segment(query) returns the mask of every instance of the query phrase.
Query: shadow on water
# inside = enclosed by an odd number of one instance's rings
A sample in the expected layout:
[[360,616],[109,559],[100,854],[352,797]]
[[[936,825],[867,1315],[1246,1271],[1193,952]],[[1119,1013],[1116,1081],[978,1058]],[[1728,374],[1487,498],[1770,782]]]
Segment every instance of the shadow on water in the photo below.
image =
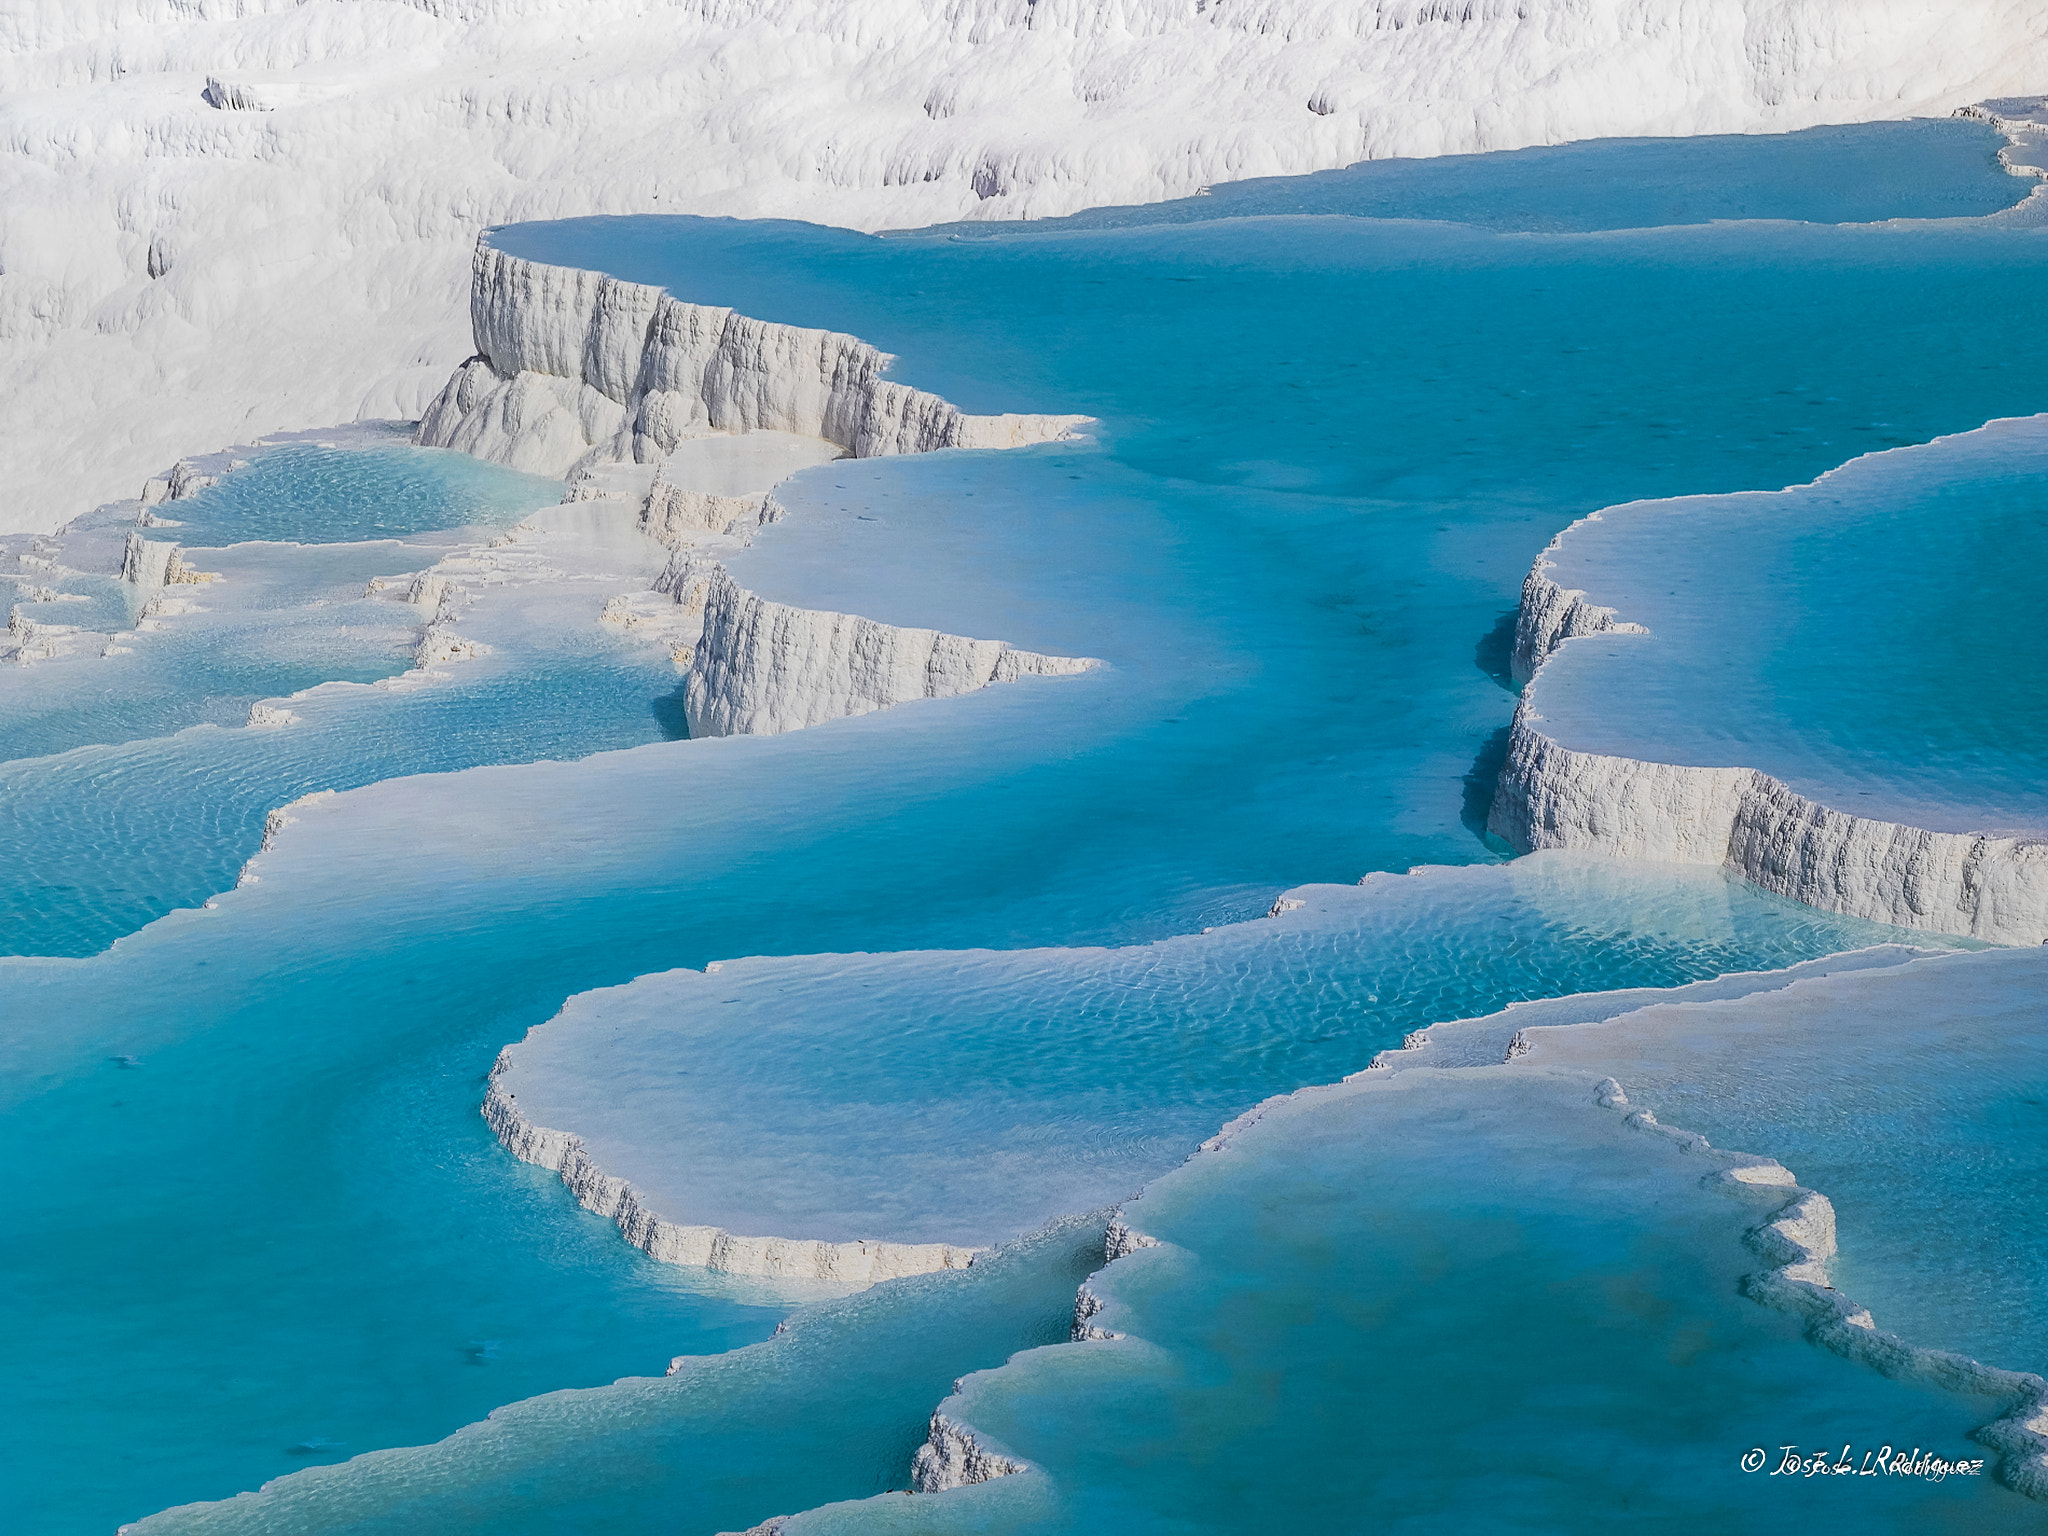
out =
[[1513,681],[1511,664],[1519,611],[1518,606],[1502,613],[1490,631],[1477,642],[1474,653],[1474,662],[1478,669],[1500,686],[1512,692],[1520,692]]
[[1503,726],[1488,736],[1463,778],[1462,824],[1492,852],[1511,857],[1514,851],[1506,841],[1486,830],[1499,776],[1507,755],[1510,728]]
[[665,741],[679,741],[689,739],[685,702],[686,684],[679,684],[672,692],[653,699],[648,707]]
[[[1504,726],[1488,736],[1463,778],[1461,822],[1491,853],[1512,857],[1514,850],[1506,841],[1488,831],[1487,824],[1500,772],[1506,760],[1510,729]],[[1510,693],[1520,693],[1512,678],[1511,661],[1519,611],[1518,607],[1507,610],[1475,645],[1474,664],[1487,677]]]

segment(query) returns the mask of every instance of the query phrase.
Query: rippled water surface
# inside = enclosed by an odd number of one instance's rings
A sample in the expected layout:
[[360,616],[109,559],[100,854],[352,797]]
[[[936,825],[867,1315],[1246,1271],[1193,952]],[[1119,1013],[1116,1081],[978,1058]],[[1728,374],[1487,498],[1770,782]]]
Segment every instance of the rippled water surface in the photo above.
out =
[[1745,1299],[1738,1278],[1756,1264],[1740,1235],[1770,1204],[1701,1188],[1699,1159],[1636,1131],[1593,1102],[1586,1079],[1509,1081],[1494,1067],[1463,1074],[1408,1073],[1315,1106],[1293,1106],[1159,1184],[1127,1209],[1130,1223],[1164,1245],[1140,1250],[1089,1282],[1105,1306],[1089,1322],[1124,1338],[1043,1348],[970,1380],[942,1409],[1043,1470],[969,1491],[822,1509],[792,1524],[798,1533],[1142,1530],[1180,1533],[1341,1529],[1587,1533],[1673,1527],[1756,1534],[2036,1530],[2039,1506],[1981,1476],[1930,1483],[1891,1477],[1774,1477],[1788,1444],[1860,1465],[1886,1445],[1966,1461],[1987,1454],[1969,1438],[1983,1403],[1889,1380],[1803,1340],[1799,1321]]
[[1675,763],[1758,767],[1825,805],[1939,830],[2037,833],[2048,828],[2048,710],[2041,707],[2042,658],[2048,655],[2048,417],[2033,417],[1864,459],[1786,494],[1688,498],[1613,511],[1567,536],[1551,576],[1650,632],[1568,644],[1537,687],[1546,730],[1569,746]]
[[[6,962],[8,1227],[24,1276],[5,1289],[13,1526],[83,1532],[378,1447],[432,1441],[505,1402],[763,1338],[789,1302],[642,1261],[547,1178],[499,1153],[475,1113],[493,1054],[581,991],[728,956],[1143,942],[1260,914],[1280,888],[1420,864],[1494,861],[1477,830],[1511,699],[1501,624],[1531,557],[1575,515],[1622,499],[1803,481],[1855,454],[2032,408],[2048,343],[2038,316],[2043,237],[2023,228],[1722,225],[1632,233],[1527,233],[1318,215],[1106,230],[880,240],[800,226],[644,219],[501,233],[506,247],[670,283],[685,296],[856,332],[901,354],[897,375],[976,409],[1086,410],[1102,422],[1093,439],[1024,452],[822,465],[785,489],[791,512],[735,568],[768,596],[1103,658],[1105,668],[762,740],[665,741],[673,669],[602,633],[589,606],[500,611],[491,660],[443,686],[315,711],[262,747],[229,729],[129,735],[10,746],[19,949],[90,956],[127,923],[185,906],[96,957]],[[415,1529],[461,1529],[465,1478],[558,1489],[534,1529],[630,1529],[705,1464],[687,1436],[634,1452],[637,1481],[576,1477],[604,1430],[581,1422],[536,1430],[510,1463],[445,1455],[450,1501]],[[920,1426],[905,1419],[809,1456],[799,1478],[762,1459],[747,1519],[887,1487],[878,1445],[914,1444]],[[1842,942],[1837,928],[1758,905],[1754,921],[1673,942],[1655,977],[1792,959]],[[324,538],[342,476],[303,486],[288,463],[233,537]],[[1992,187],[1981,128],[1899,153],[1941,213],[1959,179]],[[923,1336],[917,1382],[999,1364],[1021,1335],[997,1322]],[[192,910],[252,853],[263,810],[307,787],[383,781],[304,810],[246,886]],[[479,520],[467,508],[350,513],[353,539]],[[1498,1002],[1484,969],[1417,990],[1448,1014]],[[364,681],[403,644],[389,636],[333,675]],[[505,764],[398,781],[388,773]]]

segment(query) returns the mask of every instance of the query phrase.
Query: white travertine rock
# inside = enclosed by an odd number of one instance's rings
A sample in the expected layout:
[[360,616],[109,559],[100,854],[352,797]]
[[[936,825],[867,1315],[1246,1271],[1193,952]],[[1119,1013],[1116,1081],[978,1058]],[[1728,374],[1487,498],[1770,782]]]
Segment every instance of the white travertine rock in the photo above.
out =
[[713,1226],[673,1224],[649,1208],[632,1185],[599,1169],[581,1137],[529,1123],[498,1079],[508,1068],[508,1057],[501,1054],[482,1112],[507,1149],[523,1160],[559,1173],[565,1185],[585,1207],[614,1221],[628,1241],[659,1261],[726,1272],[865,1285],[891,1278],[968,1267],[976,1250],[943,1243],[915,1244],[868,1240],[836,1242],[775,1237],[744,1237]]
[[806,220],[874,230],[972,217],[1027,218],[1191,194],[1213,181],[1303,173],[1375,158],[1470,152],[1605,136],[1756,132],[1945,112],[1985,97],[2039,90],[2048,59],[2047,0],[1954,0],[1939,6],[1847,0],[1700,0],[1671,8],[1635,0],[1299,1],[1205,6],[1178,0],[792,0],[774,5],[649,5],[646,0],[436,0],[302,4],[270,0],[12,0],[0,15],[0,338],[11,364],[0,386],[0,528],[54,527],[119,494],[180,448],[356,417],[415,417],[466,346],[449,313],[479,230],[522,220],[653,211]]
[[990,1447],[972,1428],[935,1412],[930,1422],[927,1441],[917,1450],[912,1463],[913,1488],[922,1493],[940,1492],[985,1482],[994,1478],[1029,1471],[1029,1465]]
[[[1546,660],[1572,639],[1607,632],[1647,632],[1549,578],[1551,562],[1540,555],[1523,585],[1512,663],[1515,678],[1530,685],[1517,710],[1488,825],[1520,852],[1564,847],[1652,861],[1722,865],[1765,889],[1819,908],[1908,927],[2011,944],[2048,943],[2048,840],[1976,833],[1943,833],[1841,812],[1801,795],[1774,777],[1750,768],[1684,766],[1581,751],[1563,746],[1541,729],[1539,672]],[[1595,513],[1559,535],[1552,548],[1601,517]]]
[[178,545],[146,540],[140,532],[131,532],[127,537],[120,576],[121,580],[148,591],[166,585],[171,562],[179,556]]
[[[1995,1367],[1959,1353],[1925,1348],[1878,1329],[1871,1313],[1829,1284],[1829,1266],[1837,1251],[1836,1212],[1826,1196],[1791,1184],[1796,1194],[1772,1219],[1750,1233],[1750,1245],[1775,1268],[1746,1278],[1745,1289],[1757,1301],[1805,1316],[1813,1339],[1890,1377],[1926,1380],[1948,1391],[2003,1399],[2010,1405],[1998,1419],[1974,1432],[1973,1437],[2000,1454],[1999,1479],[2028,1497],[2048,1501],[2048,1381],[2038,1374]],[[1769,1163],[1783,1175],[1753,1182],[1791,1185],[1790,1173]],[[1741,1182],[1748,1169],[1733,1168],[1726,1174]]]
[[673,549],[683,549],[704,535],[727,535],[774,521],[772,499],[765,493],[753,496],[729,496],[683,488],[668,481],[658,469],[640,518],[641,528],[656,540]]
[[1028,675],[1072,675],[1098,664],[1089,659],[1049,656],[1014,649],[1005,643],[888,625],[858,616],[798,608],[771,602],[738,586],[721,565],[704,572],[685,573],[674,585],[679,604],[702,604],[703,622],[684,698],[691,737],[777,734],[914,700],[951,697]]
[[148,592],[168,586],[205,584],[217,580],[217,574],[198,570],[185,564],[181,546],[147,540],[139,531],[128,534],[119,578]]
[[480,242],[473,261],[471,308],[477,355],[459,367],[422,418],[417,440],[543,474],[566,475],[582,460],[653,462],[688,438],[713,433],[779,432],[828,441],[859,457],[921,452],[946,447],[1009,447],[1065,437],[1086,418],[1038,415],[968,416],[940,397],[882,379],[890,357],[850,335],[776,324],[673,298],[658,288],[516,258]]
[[[1550,564],[1540,557],[1524,581],[1511,663],[1511,673],[1516,683],[1528,683],[1542,663],[1564,640],[1602,632],[1647,633],[1642,625],[1618,621],[1615,609],[1586,602],[1583,590],[1562,588],[1546,574]],[[1580,522],[1598,521],[1598,513]]]
[[1852,815],[1820,805],[1755,769],[1680,766],[1574,751],[1544,735],[1526,698],[1516,717],[1488,825],[1518,849],[1573,848],[1654,861],[1722,865],[1765,889],[1819,908],[1901,926],[2010,944],[2048,942],[2048,840],[1936,832]]

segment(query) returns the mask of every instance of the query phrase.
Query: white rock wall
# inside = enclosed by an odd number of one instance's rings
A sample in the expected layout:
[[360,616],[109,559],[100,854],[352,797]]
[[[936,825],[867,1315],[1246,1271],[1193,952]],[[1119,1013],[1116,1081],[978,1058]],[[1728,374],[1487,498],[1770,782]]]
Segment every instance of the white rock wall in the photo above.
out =
[[912,1465],[913,1488],[920,1493],[943,1492],[1030,1470],[1028,1465],[989,1447],[970,1426],[952,1420],[942,1412],[935,1412],[930,1422],[927,1441],[915,1453]]
[[456,315],[478,231],[517,220],[650,211],[803,218],[875,230],[963,217],[1028,217],[1182,195],[1231,177],[1303,173],[1371,157],[1495,149],[1603,135],[1765,131],[1950,110],[1981,98],[2037,92],[2048,73],[2048,0],[1687,0],[1483,0],[1448,7],[1429,0],[771,0],[755,5],[634,0],[11,0],[0,12],[0,408],[0,529],[51,528],[120,495],[178,453],[357,418],[417,416],[470,346]]
[[825,439],[860,457],[921,452],[947,447],[1008,447],[1064,437],[1085,418],[1041,415],[968,416],[940,397],[883,379],[890,357],[850,335],[776,324],[673,298],[659,288],[520,259],[480,244],[474,256],[471,313],[478,355],[458,368],[423,416],[417,440],[548,475],[566,475],[580,460],[656,462],[689,436],[769,430]]
[[529,1123],[497,1078],[508,1068],[508,1057],[501,1055],[482,1113],[507,1149],[523,1160],[560,1173],[563,1182],[586,1208],[615,1222],[627,1240],[661,1262],[741,1274],[829,1281],[863,1285],[901,1276],[967,1267],[975,1251],[947,1244],[912,1244],[877,1241],[832,1242],[774,1237],[744,1237],[713,1226],[672,1224],[644,1205],[632,1185],[599,1169],[580,1137]]
[[1519,851],[1570,847],[1626,858],[1724,866],[1765,889],[1819,908],[1908,927],[2011,944],[2048,943],[2048,840],[1936,832],[1849,815],[1807,799],[1772,777],[1750,769],[1677,766],[1570,750],[1548,737],[1526,697],[1515,721],[1489,825]]
[[[1511,657],[1511,674],[1517,683],[1528,683],[1542,663],[1564,640],[1602,632],[1646,633],[1642,625],[1618,621],[1614,608],[1589,603],[1583,590],[1563,588],[1546,574],[1550,564],[1540,557],[1523,583],[1515,640]],[[1597,514],[1580,523],[1599,519]],[[1569,536],[1571,528],[1558,538]]]
[[769,601],[742,588],[721,565],[701,574],[701,586],[686,586],[676,595],[687,604],[702,603],[703,627],[691,663],[685,699],[691,737],[777,734],[914,700],[951,697],[1027,675],[1072,675],[1097,665],[1090,659],[1048,656],[1017,650],[1005,643],[888,625],[858,616],[798,608]]
[[[1520,851],[1566,847],[1653,861],[1722,865],[1764,889],[1819,908],[1911,928],[2014,944],[2048,942],[2048,840],[1936,832],[1834,811],[1756,769],[1690,767],[1572,750],[1542,731],[1540,668],[1569,640],[1604,632],[1646,632],[1550,578],[1551,561],[1539,555],[1523,586],[1513,657],[1514,674],[1529,685],[1516,715],[1488,826]],[[1595,513],[1558,536],[1549,549],[1601,518]]]

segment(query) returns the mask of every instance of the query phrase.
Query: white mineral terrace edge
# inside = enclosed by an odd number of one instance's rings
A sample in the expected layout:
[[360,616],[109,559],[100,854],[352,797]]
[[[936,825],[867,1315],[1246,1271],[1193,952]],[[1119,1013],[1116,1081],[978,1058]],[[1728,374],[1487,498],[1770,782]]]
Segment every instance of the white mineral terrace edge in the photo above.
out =
[[714,1226],[673,1224],[650,1210],[626,1180],[605,1174],[593,1161],[580,1137],[532,1124],[521,1115],[515,1097],[498,1082],[508,1067],[507,1058],[500,1056],[482,1113],[506,1147],[522,1160],[559,1172],[565,1185],[585,1207],[616,1222],[626,1239],[658,1260],[679,1265],[700,1266],[728,1273],[838,1282],[858,1286],[907,1275],[967,1267],[975,1251],[944,1243],[916,1244],[871,1240],[832,1242],[774,1237],[737,1236]]
[[[944,698],[1024,676],[1076,674],[1095,662],[1021,651],[1004,644],[775,603],[745,589],[699,549],[780,518],[771,496],[707,474],[705,450],[733,449],[755,434],[859,457],[1032,444],[1069,437],[1088,417],[1042,415],[968,416],[940,397],[881,378],[890,358],[853,336],[763,322],[594,272],[524,261],[479,243],[473,267],[472,316],[478,354],[458,368],[422,420],[416,440],[570,481],[567,501],[627,501],[641,529],[677,553],[648,603],[607,608],[620,622],[660,624],[677,636],[676,659],[689,665],[685,707],[692,737],[780,733],[921,698]],[[502,1055],[482,1112],[507,1148],[522,1159],[556,1171],[584,1206],[615,1221],[628,1240],[659,1260],[735,1273],[857,1284],[967,1265],[974,1250],[953,1245],[739,1236],[712,1226],[675,1224],[649,1208],[628,1182],[600,1170],[577,1135],[530,1123],[501,1081],[510,1057]]]
[[[1646,632],[1547,575],[1552,563],[1540,555],[1523,585],[1513,656],[1514,676],[1528,685],[1514,719],[1488,826],[1521,852],[1569,847],[1618,857],[1723,866],[1763,889],[1823,909],[1900,926],[2009,944],[2048,943],[2048,840],[1938,831],[1847,814],[1801,795],[1776,778],[1751,768],[1683,766],[1573,750],[1544,733],[1540,709],[1544,662],[1570,641],[1597,634]],[[1549,551],[1601,522],[1598,512],[1558,534]]]
[[695,547],[779,517],[765,490],[734,496],[730,480],[706,486],[703,452],[758,433],[811,442],[857,458],[961,448],[1003,448],[1066,439],[1089,418],[1065,415],[969,415],[940,397],[881,377],[891,358],[853,336],[761,321],[597,273],[525,261],[480,243],[474,261],[471,309],[478,354],[459,367],[421,421],[417,441],[571,481],[570,499],[623,499],[636,505],[639,526],[677,554],[634,619],[672,629],[677,662],[690,664],[685,703],[692,737],[781,733],[922,698],[944,698],[1025,676],[1077,674],[1096,663],[1017,650],[1010,645],[776,603],[742,588]]
[[[1635,1110],[1614,1078],[1585,1079],[1595,1105],[1625,1116],[1630,1128],[1669,1141],[1714,1170],[1706,1182],[1783,1190],[1786,1201],[1748,1235],[1748,1245],[1773,1268],[1747,1276],[1743,1286],[1752,1299],[1805,1317],[1812,1338],[1840,1354],[1897,1379],[1919,1379],[1951,1392],[2000,1399],[2012,1404],[2002,1416],[1974,1432],[1974,1438],[2000,1454],[1999,1478],[2018,1493],[2048,1501],[2048,1381],[2037,1374],[2000,1369],[1959,1354],[1924,1348],[1877,1329],[1872,1314],[1828,1284],[1828,1263],[1836,1255],[1836,1215],[1826,1195],[1799,1186],[1792,1171],[1776,1160],[1714,1147],[1702,1135],[1661,1124],[1647,1110]],[[937,1492],[1037,1469],[964,1421],[951,1398],[935,1411],[913,1463],[913,1484],[920,1492]],[[1372,1068],[1333,1084],[1312,1086],[1267,1100],[1228,1123],[1193,1155],[1197,1158],[1227,1151],[1243,1135],[1277,1112],[1313,1112],[1319,1103],[1383,1088],[1408,1051],[1385,1052]],[[1119,1259],[1159,1241],[1132,1226],[1121,1209],[1109,1227],[1105,1268],[1078,1288],[1070,1338],[1078,1343],[1123,1336],[1092,1321],[1115,1303],[1103,1296],[1101,1283]],[[1453,1079],[1470,1072],[1475,1083],[1494,1073],[1530,1070],[1571,1078],[1580,1076],[1526,1065],[1532,1046],[1519,1034],[1499,1065],[1432,1068]]]
[[1371,158],[1481,151],[1605,136],[1761,132],[1947,112],[1983,97],[2038,89],[2048,52],[2044,0],[1955,0],[1942,6],[1731,0],[1649,9],[1633,0],[1490,0],[1449,9],[1420,0],[1201,6],[1182,0],[798,0],[771,6],[649,5],[643,0],[411,0],[404,4],[294,4],[287,0],[12,0],[1,15],[0,342],[10,349],[0,450],[0,529],[50,531],[181,451],[340,420],[414,415],[463,346],[447,310],[476,230],[498,222],[651,211],[808,219],[868,229],[1068,213],[1085,206],[1191,195],[1211,181],[1309,172]]

